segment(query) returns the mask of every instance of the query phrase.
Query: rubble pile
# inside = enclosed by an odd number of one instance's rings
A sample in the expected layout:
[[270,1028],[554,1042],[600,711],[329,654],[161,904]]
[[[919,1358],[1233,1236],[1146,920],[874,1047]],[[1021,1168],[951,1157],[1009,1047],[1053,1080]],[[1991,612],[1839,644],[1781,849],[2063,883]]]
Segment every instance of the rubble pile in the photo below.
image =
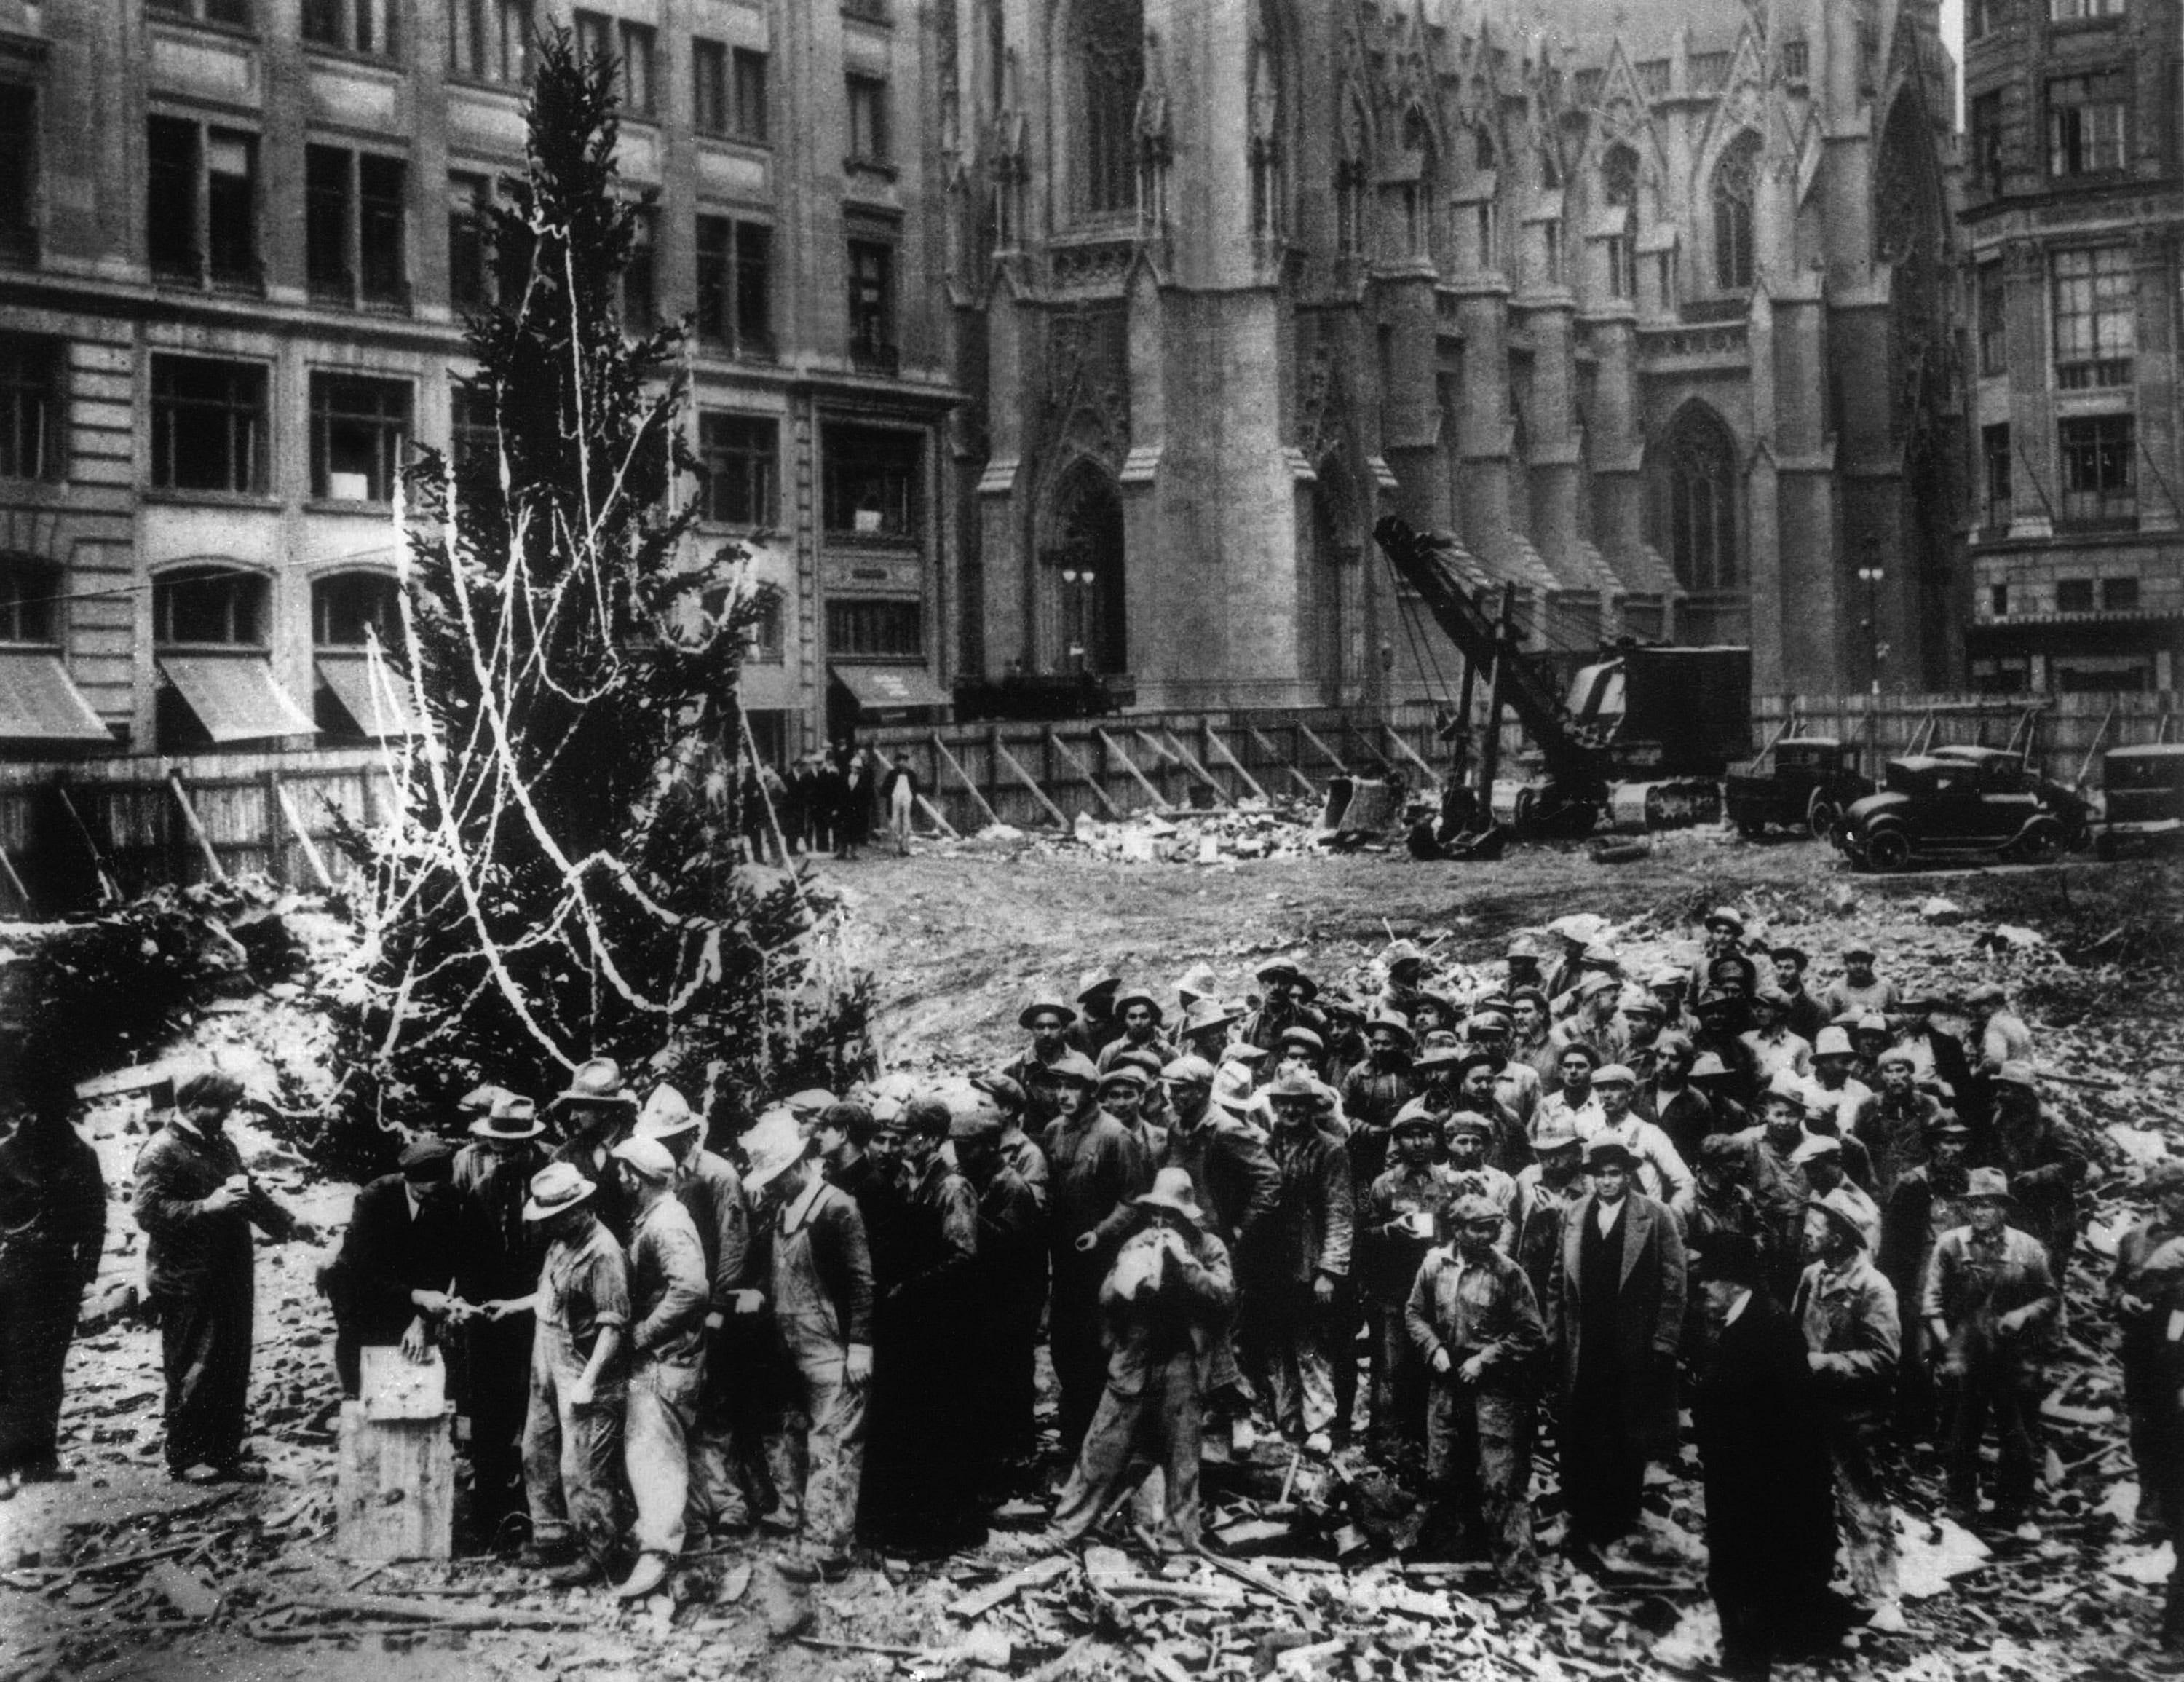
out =
[[1078,816],[1070,840],[1101,857],[1132,863],[1160,862],[1210,866],[1304,855],[1315,849],[1317,809],[1307,803],[1290,802],[1277,806],[1253,799],[1233,807],[1201,812],[1142,813],[1123,823],[1097,822],[1086,813]]

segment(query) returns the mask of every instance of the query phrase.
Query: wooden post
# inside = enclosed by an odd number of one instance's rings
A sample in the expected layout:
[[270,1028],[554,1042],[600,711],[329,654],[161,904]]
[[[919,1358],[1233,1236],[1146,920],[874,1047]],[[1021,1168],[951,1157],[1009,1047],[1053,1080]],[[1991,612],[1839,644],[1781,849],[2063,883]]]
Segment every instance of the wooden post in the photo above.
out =
[[266,872],[276,885],[287,885],[286,849],[282,838],[284,827],[277,774],[270,769],[260,775],[260,796],[264,809],[264,830],[266,838]]
[[1105,747],[1146,793],[1156,810],[1167,805],[1166,799],[1105,729],[1095,729],[1095,733]]
[[1004,766],[1028,788],[1039,803],[1066,833],[1072,828],[1072,822],[1051,799],[1039,783],[1000,742],[996,732],[993,744],[998,764]]
[[1348,769],[1339,755],[1315,732],[1300,720],[1296,727],[1305,740],[1308,741],[1323,756],[1331,762],[1336,772],[1344,775],[1350,775]]
[[982,793],[977,783],[972,778],[936,732],[930,736],[932,744],[939,758],[963,784],[978,810],[983,812],[989,825],[999,825],[1000,822],[993,807]]
[[0,882],[4,882],[19,902],[24,916],[27,918],[36,916],[36,909],[25,886],[17,872],[4,844],[0,844]]
[[270,791],[281,813],[294,835],[308,866],[322,891],[332,893],[335,885],[322,856],[304,822],[288,788],[275,771],[266,773]]
[[1246,786],[1258,799],[1271,805],[1272,801],[1268,793],[1218,734],[1209,725],[1206,734],[1209,748],[1218,751],[1241,778]]
[[1265,752],[1279,764],[1306,797],[1317,798],[1319,793],[1306,777],[1299,770],[1291,755],[1284,755],[1278,744],[1254,727],[1245,726],[1248,732]]
[[168,783],[184,817],[186,824],[198,846],[212,881],[225,884],[229,878],[212,842],[190,799],[179,769],[170,766],[168,771]]
[[121,896],[117,882],[109,870],[103,852],[70,795],[66,783],[56,780],[53,787],[77,835],[84,845],[93,866],[98,878],[102,903],[109,905],[120,903]]
[[1045,732],[1050,754],[1058,754],[1089,786],[1095,799],[1106,811],[1119,820],[1126,816],[1108,794],[1100,782],[1092,776],[1088,768],[1050,727]]
[[1001,742],[1001,733],[998,722],[989,726],[988,735],[989,759],[985,799],[989,811],[997,811],[1000,795]]

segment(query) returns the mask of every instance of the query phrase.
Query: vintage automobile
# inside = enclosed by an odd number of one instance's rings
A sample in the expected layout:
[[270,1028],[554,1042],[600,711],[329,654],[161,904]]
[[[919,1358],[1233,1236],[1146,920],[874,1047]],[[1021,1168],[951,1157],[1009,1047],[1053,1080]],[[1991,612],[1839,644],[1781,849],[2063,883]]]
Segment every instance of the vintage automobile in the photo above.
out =
[[1882,790],[1852,803],[1833,833],[1833,840],[1856,866],[1879,871],[1901,870],[1920,857],[2046,861],[2090,840],[2092,807],[2072,791],[2028,772],[2017,755],[1997,749],[1953,749],[1887,761]]
[[2163,743],[2110,749],[2103,756],[2103,809],[2095,826],[2094,845],[2098,856],[2112,858],[2129,850],[2176,846],[2184,842],[2184,744]]
[[1860,748],[1833,737],[1788,737],[1776,743],[1771,749],[1747,765],[1731,769],[1725,779],[1725,813],[1741,835],[1755,838],[1770,827],[1805,828],[1815,838],[1828,837],[1848,805],[1874,790],[1874,783],[1858,770]]

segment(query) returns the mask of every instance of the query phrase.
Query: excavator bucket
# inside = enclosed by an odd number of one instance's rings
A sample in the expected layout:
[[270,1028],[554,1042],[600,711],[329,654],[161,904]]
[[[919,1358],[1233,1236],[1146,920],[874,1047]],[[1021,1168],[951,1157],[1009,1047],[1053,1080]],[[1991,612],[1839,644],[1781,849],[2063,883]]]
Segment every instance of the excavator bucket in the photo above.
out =
[[1316,827],[1316,838],[1323,840],[1373,838],[1386,834],[1401,818],[1407,790],[1404,784],[1380,779],[1339,775],[1329,777],[1325,801]]

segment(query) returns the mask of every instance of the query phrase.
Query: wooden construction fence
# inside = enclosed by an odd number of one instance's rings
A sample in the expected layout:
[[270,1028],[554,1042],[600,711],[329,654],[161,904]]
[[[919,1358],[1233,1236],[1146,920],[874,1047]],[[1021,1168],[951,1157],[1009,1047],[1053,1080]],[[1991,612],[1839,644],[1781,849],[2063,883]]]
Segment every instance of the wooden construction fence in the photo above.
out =
[[[175,760],[152,756],[0,764],[0,916],[53,916],[160,885],[257,872],[304,889],[342,883],[353,866],[333,843],[337,817],[366,827],[388,820],[399,797],[385,755],[362,748],[287,754],[221,754]],[[1025,829],[1066,827],[1081,813],[1105,822],[1137,812],[1229,805],[1248,799],[1319,799],[1331,775],[1403,775],[1415,788],[1435,788],[1447,757],[1430,704],[1412,700],[1381,710],[1316,708],[1135,714],[1066,721],[889,727],[866,734],[875,780],[898,751],[907,754],[928,799],[922,822],[967,834],[1000,821]],[[1834,734],[1866,745],[1868,769],[1903,751],[1957,742],[2031,749],[2032,760],[2055,779],[2098,788],[2102,749],[2184,738],[2174,693],[2037,697],[1955,695],[1763,696],[1755,700],[1752,748],[1763,749],[1793,722],[1802,734]],[[1518,766],[1527,744],[1514,720],[1503,721],[1502,764]]]

